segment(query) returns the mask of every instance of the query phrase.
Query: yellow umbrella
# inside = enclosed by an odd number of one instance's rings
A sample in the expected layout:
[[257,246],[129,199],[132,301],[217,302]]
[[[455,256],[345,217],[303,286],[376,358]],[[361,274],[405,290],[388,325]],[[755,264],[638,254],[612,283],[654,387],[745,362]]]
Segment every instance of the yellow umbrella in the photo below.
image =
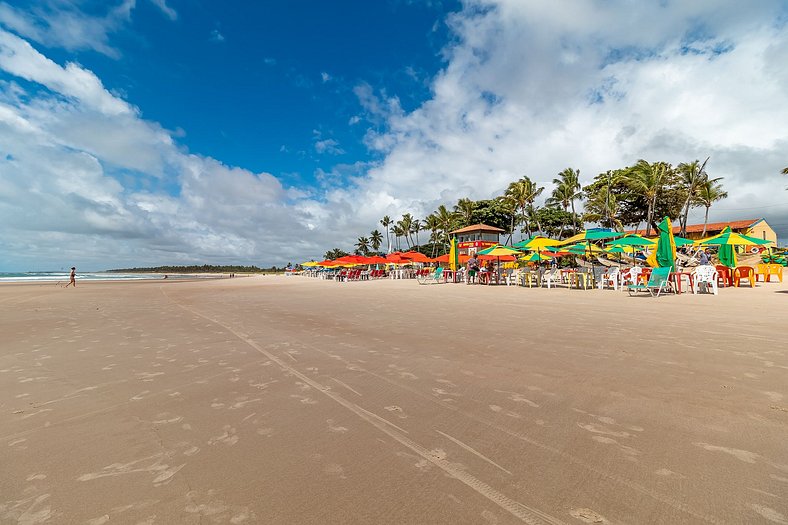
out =
[[310,261],[301,264],[302,267],[311,267],[318,266],[319,264],[318,262],[314,261]]

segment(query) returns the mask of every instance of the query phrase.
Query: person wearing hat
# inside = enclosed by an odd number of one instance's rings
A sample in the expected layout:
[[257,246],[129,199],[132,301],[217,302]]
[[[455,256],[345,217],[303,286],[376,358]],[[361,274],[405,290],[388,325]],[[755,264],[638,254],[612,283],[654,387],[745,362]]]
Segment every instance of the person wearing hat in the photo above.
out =
[[75,279],[75,272],[76,268],[75,267],[71,267],[70,277],[69,278],[69,283],[64,287],[68,287],[70,285],[76,286]]

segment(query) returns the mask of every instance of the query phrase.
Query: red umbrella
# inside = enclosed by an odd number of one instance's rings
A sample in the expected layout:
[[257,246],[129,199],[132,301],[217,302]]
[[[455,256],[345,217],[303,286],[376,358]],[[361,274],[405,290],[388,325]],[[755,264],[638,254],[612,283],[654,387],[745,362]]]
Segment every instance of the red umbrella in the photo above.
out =
[[511,262],[516,260],[516,257],[512,255],[497,256],[487,255],[477,255],[477,259],[488,261],[495,261],[497,260],[505,262]]
[[[449,254],[445,254],[443,255],[438,257],[434,259],[433,258],[433,262],[444,263],[449,263]],[[458,264],[462,264],[466,263],[469,258],[467,255],[458,255]]]
[[370,256],[372,257],[367,257],[365,261],[368,264],[386,264],[390,261],[382,257],[378,256]]
[[404,258],[400,252],[393,252],[395,253],[387,254],[386,259],[388,264],[408,264],[412,262],[410,259]]
[[422,263],[427,262],[431,262],[431,259],[422,253],[413,251],[411,251],[400,254],[402,258],[408,259],[412,261]]

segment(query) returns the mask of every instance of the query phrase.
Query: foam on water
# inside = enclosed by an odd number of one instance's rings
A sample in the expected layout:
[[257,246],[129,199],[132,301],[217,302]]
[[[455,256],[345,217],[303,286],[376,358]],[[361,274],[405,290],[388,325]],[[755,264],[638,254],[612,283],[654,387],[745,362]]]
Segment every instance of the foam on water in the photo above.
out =
[[[0,272],[0,283],[5,282],[54,282],[63,281],[67,282],[69,279],[69,272],[65,271],[57,271],[53,272]],[[78,271],[76,277],[78,281],[122,281],[152,279],[163,279],[163,274],[145,273],[121,273],[95,272],[79,273]],[[181,279],[206,278],[210,276],[200,275],[168,274],[168,279]]]

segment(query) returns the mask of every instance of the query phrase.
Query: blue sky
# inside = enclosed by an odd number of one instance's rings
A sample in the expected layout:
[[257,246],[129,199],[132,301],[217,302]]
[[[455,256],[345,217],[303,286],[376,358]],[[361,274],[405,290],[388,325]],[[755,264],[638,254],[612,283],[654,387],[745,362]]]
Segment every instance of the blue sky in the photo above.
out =
[[[526,173],[551,191],[551,180],[566,167],[580,168],[584,184],[600,172],[629,165],[640,158],[678,163],[711,156],[707,171],[723,178],[731,197],[712,208],[711,220],[767,217],[784,239],[788,236],[788,182],[778,174],[788,160],[788,48],[786,3],[770,0],[747,6],[731,1],[638,3],[573,0],[565,2],[503,0],[230,2],[159,0],[39,0],[28,2],[0,0],[0,217],[0,271],[58,268],[73,265],[88,269],[161,264],[234,263],[269,265],[321,257],[330,247],[350,248],[356,238],[375,229],[382,215],[424,217],[440,204],[453,205],[459,197],[489,198]],[[689,220],[703,222],[703,209],[696,209]]]

